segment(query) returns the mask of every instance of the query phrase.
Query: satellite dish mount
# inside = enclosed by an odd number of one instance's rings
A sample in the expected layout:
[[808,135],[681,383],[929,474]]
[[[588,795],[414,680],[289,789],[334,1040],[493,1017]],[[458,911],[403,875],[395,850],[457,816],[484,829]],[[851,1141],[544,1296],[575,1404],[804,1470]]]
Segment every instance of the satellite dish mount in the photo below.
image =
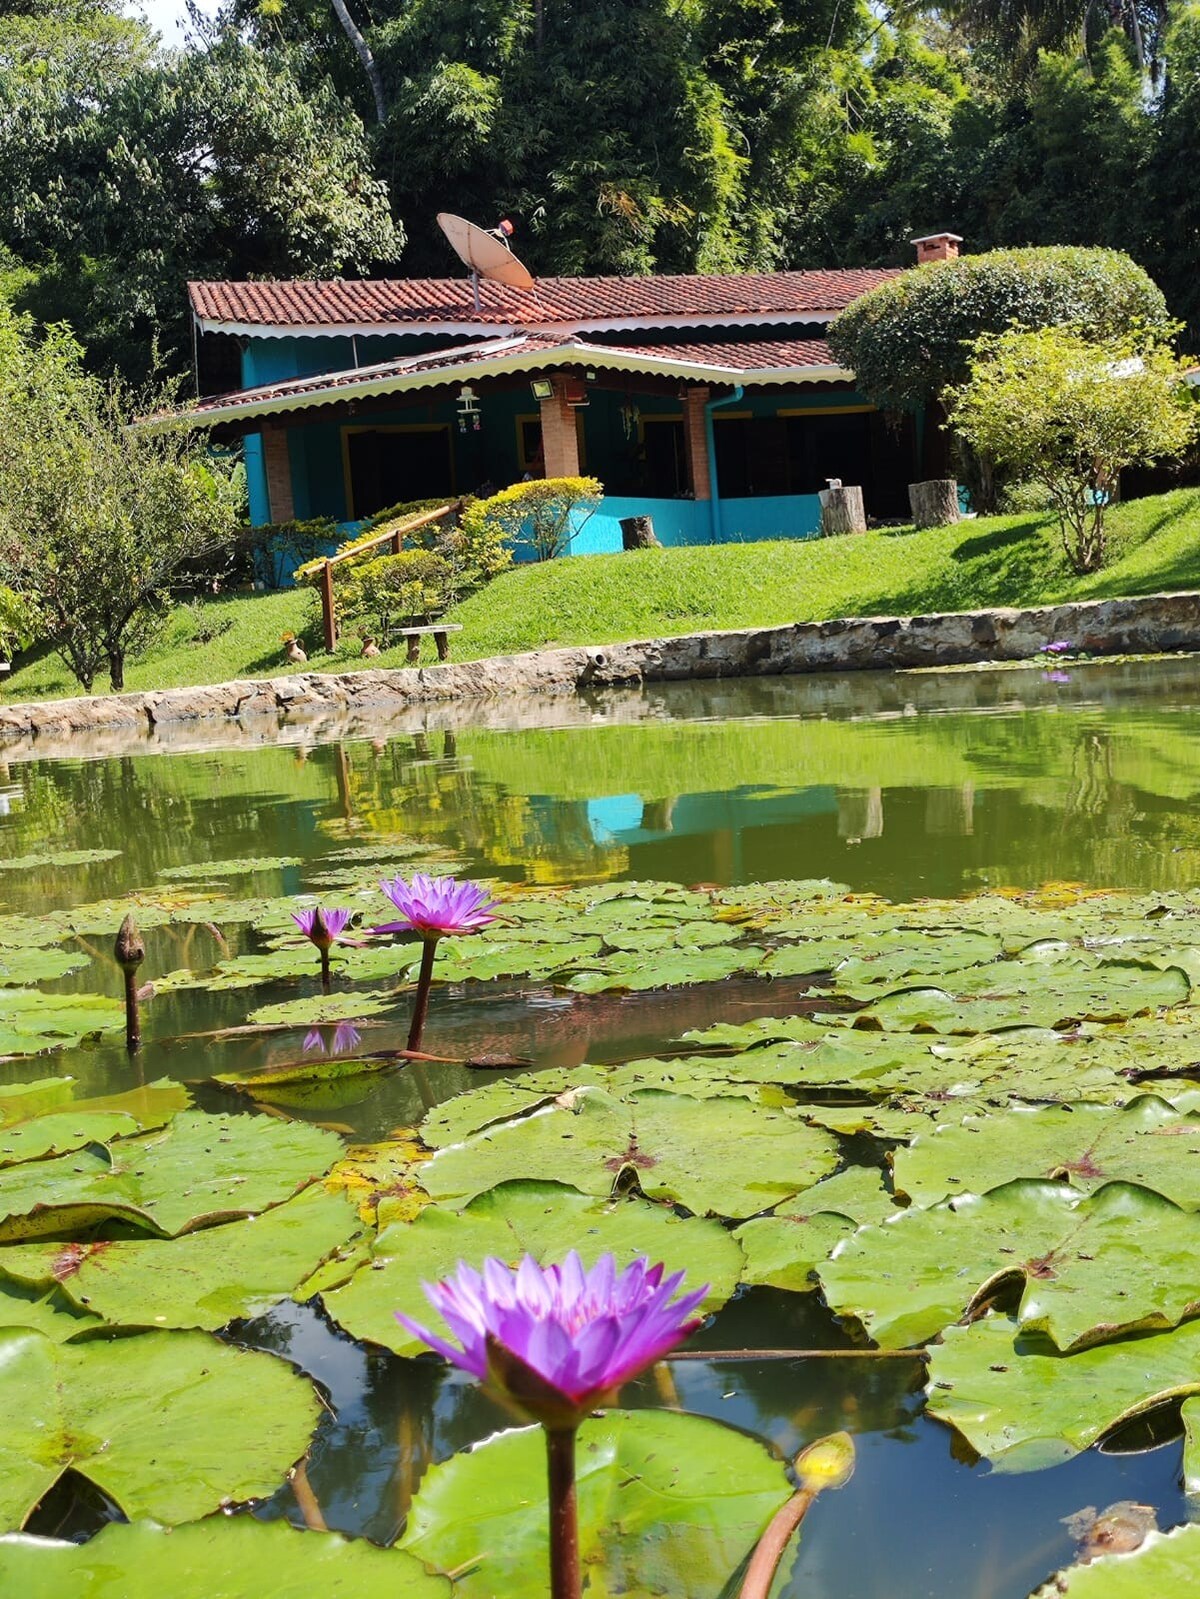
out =
[[501,283],[511,288],[530,290],[535,285],[532,276],[511,250],[508,240],[513,231],[513,224],[504,218],[495,230],[487,230],[453,214],[440,212],[437,217],[438,224],[458,256],[471,273],[473,305],[476,314],[482,310],[479,285],[481,279]]

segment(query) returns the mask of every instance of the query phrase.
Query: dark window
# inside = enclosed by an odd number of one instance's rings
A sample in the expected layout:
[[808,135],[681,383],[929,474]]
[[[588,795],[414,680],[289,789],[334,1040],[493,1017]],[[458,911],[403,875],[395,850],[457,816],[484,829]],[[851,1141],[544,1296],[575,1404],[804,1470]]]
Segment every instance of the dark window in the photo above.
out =
[[664,498],[678,497],[689,489],[683,422],[677,419],[643,418],[643,427],[645,458],[645,492],[649,497]]
[[348,435],[348,446],[352,516],[358,519],[398,503],[453,494],[454,490],[450,432],[448,426],[409,431],[393,429],[351,431]]
[[824,488],[830,477],[863,487],[868,515],[885,517],[903,513],[912,466],[912,426],[908,419],[897,429],[890,428],[881,413],[855,411],[754,418],[714,418],[714,437],[720,494],[725,498],[777,495],[812,495]]

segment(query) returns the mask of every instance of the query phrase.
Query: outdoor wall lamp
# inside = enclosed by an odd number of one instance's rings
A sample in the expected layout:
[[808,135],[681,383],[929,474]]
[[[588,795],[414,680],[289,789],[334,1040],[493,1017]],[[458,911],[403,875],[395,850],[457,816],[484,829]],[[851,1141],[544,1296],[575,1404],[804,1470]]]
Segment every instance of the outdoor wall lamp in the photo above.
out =
[[531,381],[531,389],[534,398],[539,401],[553,399],[554,389],[552,380],[545,378],[536,378]]

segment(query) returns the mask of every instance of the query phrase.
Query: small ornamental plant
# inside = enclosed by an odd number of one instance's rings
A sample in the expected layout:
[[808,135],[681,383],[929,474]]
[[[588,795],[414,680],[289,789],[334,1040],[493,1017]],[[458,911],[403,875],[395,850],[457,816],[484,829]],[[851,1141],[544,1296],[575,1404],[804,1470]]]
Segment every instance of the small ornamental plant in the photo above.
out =
[[450,1343],[398,1311],[396,1320],[431,1348],[475,1377],[489,1394],[517,1414],[543,1427],[548,1448],[550,1599],[581,1599],[574,1442],[579,1426],[594,1409],[615,1404],[620,1388],[685,1340],[700,1323],[692,1314],[708,1292],[707,1285],[677,1298],[685,1273],[664,1276],[665,1268],[641,1256],[619,1272],[612,1254],[603,1255],[589,1272],[573,1250],[560,1265],[541,1267],[528,1254],[515,1272],[496,1258],[486,1259],[481,1273],[461,1261],[453,1276],[437,1284],[422,1284],[427,1296],[460,1344]]
[[353,913],[348,910],[316,906],[292,914],[292,918],[305,936],[314,944],[320,955],[322,989],[328,993],[330,986],[330,950],[351,919]]
[[438,941],[445,936],[479,931],[496,919],[497,904],[480,884],[451,877],[435,878],[418,872],[408,882],[401,878],[381,881],[380,888],[400,913],[400,919],[374,928],[375,933],[413,932],[422,940],[423,950],[407,1047],[410,1052],[419,1051],[427,1015],[434,963]]

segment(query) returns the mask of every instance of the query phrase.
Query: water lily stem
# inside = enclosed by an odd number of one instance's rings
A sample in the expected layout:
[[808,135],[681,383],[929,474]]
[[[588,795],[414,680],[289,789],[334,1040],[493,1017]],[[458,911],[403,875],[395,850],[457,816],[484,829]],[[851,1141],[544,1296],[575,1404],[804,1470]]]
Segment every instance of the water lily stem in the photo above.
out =
[[437,943],[435,938],[428,938],[424,942],[412,1017],[406,1048],[410,1051],[419,1051],[427,1015]]
[[740,1599],[768,1599],[776,1571],[789,1542],[804,1518],[815,1496],[810,1489],[801,1489],[776,1513],[764,1532],[751,1558],[740,1593]]
[[126,969],[124,973],[126,1029],[126,1048],[128,1053],[133,1054],[141,1048],[141,1030],[140,1007],[136,969]]
[[551,1599],[581,1599],[581,1577],[578,1541],[578,1522],[575,1462],[576,1428],[546,1428],[549,1488],[549,1522],[550,1590]]
[[320,952],[321,974],[322,993],[329,994],[331,986],[330,949],[321,947]]

